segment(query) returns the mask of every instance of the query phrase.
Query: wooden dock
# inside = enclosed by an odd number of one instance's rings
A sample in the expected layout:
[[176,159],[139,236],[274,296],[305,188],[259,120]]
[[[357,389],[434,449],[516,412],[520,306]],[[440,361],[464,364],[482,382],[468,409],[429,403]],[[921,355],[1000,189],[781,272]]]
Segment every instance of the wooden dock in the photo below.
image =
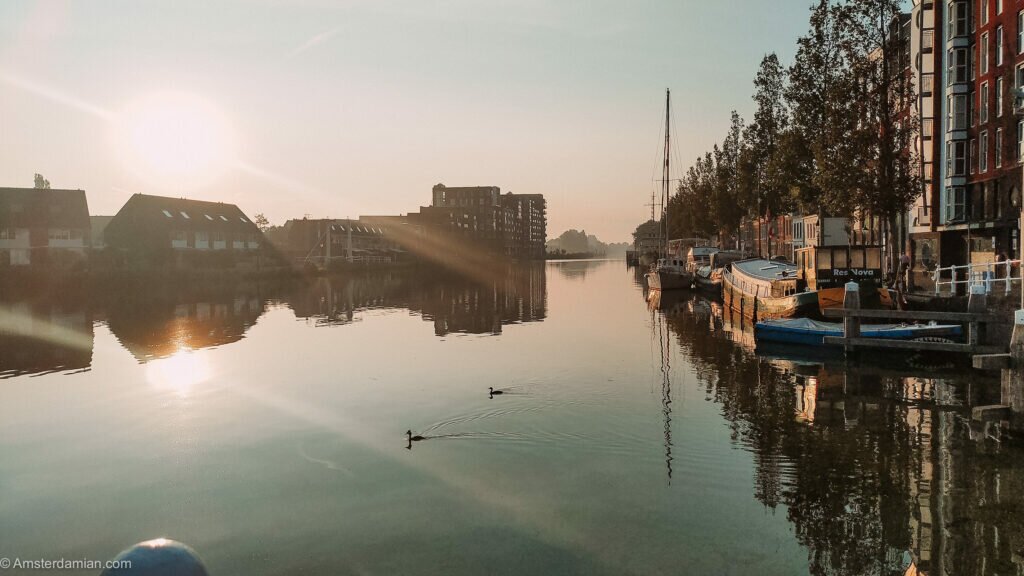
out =
[[[963,313],[928,311],[872,310],[843,308],[823,310],[826,318],[842,318],[844,322],[844,335],[824,337],[825,344],[842,345],[849,351],[858,348],[880,348],[972,354],[997,354],[1007,352],[1007,347],[983,345],[985,325],[999,320],[996,315],[985,312],[967,312]],[[891,340],[860,337],[860,328],[864,319],[879,320],[889,320],[902,322],[925,321],[934,321],[945,324],[961,324],[967,327],[967,342],[958,343],[904,340]]]

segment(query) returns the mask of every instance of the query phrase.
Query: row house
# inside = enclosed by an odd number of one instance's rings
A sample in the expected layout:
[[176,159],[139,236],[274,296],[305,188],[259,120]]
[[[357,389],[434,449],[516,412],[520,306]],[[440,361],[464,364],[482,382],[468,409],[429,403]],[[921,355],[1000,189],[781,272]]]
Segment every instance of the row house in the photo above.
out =
[[333,262],[343,260],[350,262],[359,261],[375,261],[390,262],[398,260],[400,255],[405,253],[398,240],[390,232],[390,226],[361,219],[312,219],[305,218],[288,220],[274,236],[273,240],[277,248],[292,261],[311,259]]
[[91,229],[86,194],[82,190],[20,188],[0,188],[0,267],[17,266],[42,266],[65,267],[84,261],[91,242]]
[[1014,93],[1024,85],[1024,0],[955,0],[944,2],[916,0],[912,14],[913,30],[912,39],[918,95],[917,112],[922,130],[918,148],[923,185],[922,194],[908,215],[912,257],[917,279],[927,281],[929,268],[954,264],[981,263],[1020,257],[1021,163],[1024,123],[1014,113]]
[[205,263],[218,265],[258,263],[263,237],[257,226],[234,204],[139,194],[134,194],[107,224],[103,236],[107,249],[123,255],[130,261],[147,264],[201,265]]

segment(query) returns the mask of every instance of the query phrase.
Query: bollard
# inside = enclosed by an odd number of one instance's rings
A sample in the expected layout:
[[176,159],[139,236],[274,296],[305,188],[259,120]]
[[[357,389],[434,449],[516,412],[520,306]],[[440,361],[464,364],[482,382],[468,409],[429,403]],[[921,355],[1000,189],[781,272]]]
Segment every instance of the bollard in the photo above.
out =
[[192,549],[177,541],[162,538],[139,543],[120,553],[114,560],[126,567],[108,568],[102,572],[100,576],[208,576],[205,566]]
[[[971,313],[987,313],[987,292],[984,285],[974,284],[970,286],[967,310]],[[969,322],[968,340],[968,344],[975,346],[979,345],[983,341],[982,328],[983,324],[976,321]]]
[[[845,284],[845,289],[843,307],[847,310],[860,310],[860,296],[859,285],[852,281]],[[860,317],[844,316],[844,337],[847,339],[846,348],[849,352],[853,348],[848,339],[860,337]]]

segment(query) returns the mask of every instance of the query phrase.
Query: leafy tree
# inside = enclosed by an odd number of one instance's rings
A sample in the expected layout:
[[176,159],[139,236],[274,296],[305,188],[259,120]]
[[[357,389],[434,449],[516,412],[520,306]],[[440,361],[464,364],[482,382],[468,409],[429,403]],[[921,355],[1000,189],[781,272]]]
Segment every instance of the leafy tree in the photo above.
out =
[[34,176],[34,188],[39,189],[51,189],[50,182],[46,179],[40,174],[36,173]]
[[748,216],[752,215],[750,207],[760,214],[769,208],[774,214],[789,209],[791,203],[787,197],[788,177],[780,148],[780,141],[789,124],[789,113],[784,97],[786,86],[786,71],[775,53],[770,53],[763,58],[754,82],[755,90],[753,98],[757,105],[753,120],[744,131],[744,143],[740,161],[741,193],[743,202],[748,209]]
[[265,217],[264,213],[258,213],[254,216],[253,221],[256,225],[262,232],[266,232],[271,226],[269,219]]

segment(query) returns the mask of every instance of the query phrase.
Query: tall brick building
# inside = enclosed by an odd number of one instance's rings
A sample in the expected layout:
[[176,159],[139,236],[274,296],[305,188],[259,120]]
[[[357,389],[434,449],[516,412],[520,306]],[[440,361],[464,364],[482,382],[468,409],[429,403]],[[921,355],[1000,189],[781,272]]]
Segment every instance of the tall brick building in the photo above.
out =
[[954,0],[947,2],[915,0],[912,15],[912,44],[919,101],[921,171],[924,181],[922,195],[909,215],[915,269],[922,278],[931,266],[994,261],[1000,254],[1012,258],[1020,257],[1021,153],[1024,125],[1014,114],[1014,90],[1024,84],[1024,0]]

